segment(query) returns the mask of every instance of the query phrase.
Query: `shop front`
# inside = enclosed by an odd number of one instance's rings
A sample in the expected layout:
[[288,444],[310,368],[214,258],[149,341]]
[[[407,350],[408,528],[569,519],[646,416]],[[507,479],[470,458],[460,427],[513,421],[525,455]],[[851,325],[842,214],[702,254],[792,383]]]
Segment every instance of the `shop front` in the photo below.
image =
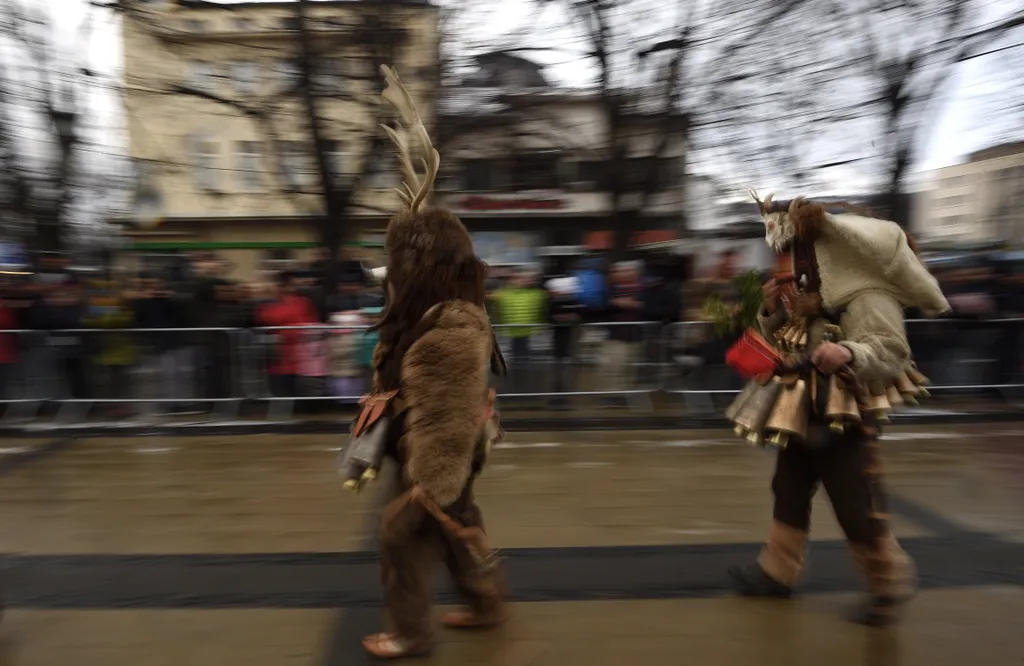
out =
[[[601,192],[568,192],[560,190],[538,190],[518,193],[459,193],[442,195],[439,202],[460,216],[473,236],[482,258],[492,264],[537,263],[550,254],[553,248],[574,248],[578,253],[611,251],[615,238],[610,219],[611,195]],[[677,214],[641,217],[631,232],[629,242],[630,247],[675,238],[680,221]]]

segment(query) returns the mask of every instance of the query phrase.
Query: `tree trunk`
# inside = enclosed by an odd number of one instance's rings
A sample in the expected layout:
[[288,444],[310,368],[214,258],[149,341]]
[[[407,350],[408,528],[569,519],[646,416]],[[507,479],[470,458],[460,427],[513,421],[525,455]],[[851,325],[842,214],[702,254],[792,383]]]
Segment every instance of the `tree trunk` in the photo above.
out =
[[34,248],[37,252],[58,253],[63,250],[61,223],[59,212],[54,211],[42,217],[37,220],[35,227],[36,232],[34,240]]
[[328,156],[319,113],[319,101],[313,87],[313,74],[317,59],[306,11],[309,0],[298,0],[295,5],[300,44],[299,71],[308,127],[321,185],[323,215],[317,226],[323,245],[328,251],[322,281],[325,294],[333,294],[337,277],[338,255],[342,238],[341,223],[345,207],[339,207],[339,198],[336,186],[334,170]]
[[899,149],[897,153],[886,190],[883,196],[882,204],[886,211],[886,217],[904,229],[909,229],[911,221],[911,217],[910,197],[904,193],[904,181],[912,158],[906,149]]

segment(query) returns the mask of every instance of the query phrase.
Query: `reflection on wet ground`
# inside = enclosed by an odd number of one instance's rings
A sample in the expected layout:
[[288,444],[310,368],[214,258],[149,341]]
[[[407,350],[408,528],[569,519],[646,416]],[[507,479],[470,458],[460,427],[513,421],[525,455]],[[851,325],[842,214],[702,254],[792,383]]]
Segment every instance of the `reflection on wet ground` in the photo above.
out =
[[[1022,663],[1024,590],[1024,423],[891,430],[884,448],[896,530],[918,562],[924,588],[902,629],[878,633],[844,625],[838,615],[858,587],[826,499],[818,498],[806,597],[789,604],[762,604],[726,596],[723,568],[753,556],[770,518],[771,454],[750,449],[722,431],[513,434],[495,453],[478,489],[495,543],[505,549],[518,612],[514,622],[494,636],[447,636],[430,664],[677,664],[700,660],[715,664],[959,664],[972,658],[991,666]],[[51,442],[7,439],[0,448],[0,540],[4,584],[13,606],[0,630],[0,666],[32,664],[364,664],[357,645],[359,633],[377,628],[376,566],[365,539],[374,517],[374,498],[342,493],[334,464],[340,437],[267,435],[251,437],[92,439],[64,444],[29,462],[20,447]]]

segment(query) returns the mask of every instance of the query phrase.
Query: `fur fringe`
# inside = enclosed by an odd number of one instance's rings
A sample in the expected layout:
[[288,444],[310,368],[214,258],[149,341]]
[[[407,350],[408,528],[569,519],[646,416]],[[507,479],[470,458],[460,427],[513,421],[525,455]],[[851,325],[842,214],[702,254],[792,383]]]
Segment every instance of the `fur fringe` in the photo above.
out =
[[802,241],[813,242],[819,238],[825,222],[826,209],[820,204],[809,201],[798,201],[789,214],[790,219],[793,225],[796,237]]

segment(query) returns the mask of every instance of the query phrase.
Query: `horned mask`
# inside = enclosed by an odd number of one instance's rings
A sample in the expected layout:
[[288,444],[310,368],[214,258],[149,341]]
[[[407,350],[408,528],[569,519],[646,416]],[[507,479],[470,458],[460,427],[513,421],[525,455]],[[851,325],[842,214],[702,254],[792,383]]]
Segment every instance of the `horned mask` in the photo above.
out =
[[[769,247],[776,252],[782,252],[791,244],[795,236],[795,229],[788,209],[781,206],[777,203],[773,202],[774,194],[770,194],[762,201],[755,192],[751,191],[751,196],[756,204],[765,226],[765,239]],[[797,205],[798,200],[794,200],[790,207]]]
[[[776,252],[786,251],[795,239],[814,241],[820,233],[825,219],[826,210],[821,204],[799,197],[789,201],[773,201],[774,194],[770,194],[762,201],[754,191],[750,193],[759,210],[765,225],[765,239],[770,248]],[[853,208],[847,204],[840,204],[845,208]]]

